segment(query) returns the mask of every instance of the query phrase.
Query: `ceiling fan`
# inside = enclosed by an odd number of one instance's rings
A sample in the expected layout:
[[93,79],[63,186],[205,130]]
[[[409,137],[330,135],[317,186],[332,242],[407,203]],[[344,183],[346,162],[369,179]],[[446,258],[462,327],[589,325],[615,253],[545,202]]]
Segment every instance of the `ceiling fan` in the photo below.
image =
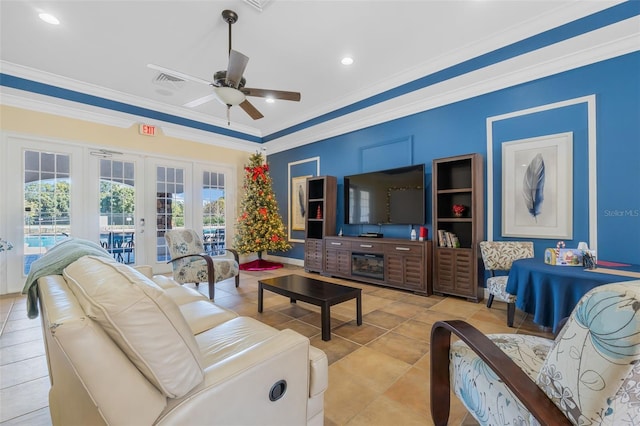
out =
[[297,92],[250,88],[245,87],[246,80],[243,76],[249,58],[241,53],[232,49],[232,26],[238,19],[237,13],[230,10],[223,10],[222,15],[223,20],[228,23],[229,53],[228,69],[215,72],[212,82],[153,64],[147,64],[149,68],[181,79],[209,85],[215,89],[213,93],[185,104],[186,107],[195,107],[215,99],[227,106],[227,120],[230,125],[229,113],[232,106],[239,105],[254,121],[264,117],[245,97],[247,96],[259,97],[293,101],[300,101],[301,95]]

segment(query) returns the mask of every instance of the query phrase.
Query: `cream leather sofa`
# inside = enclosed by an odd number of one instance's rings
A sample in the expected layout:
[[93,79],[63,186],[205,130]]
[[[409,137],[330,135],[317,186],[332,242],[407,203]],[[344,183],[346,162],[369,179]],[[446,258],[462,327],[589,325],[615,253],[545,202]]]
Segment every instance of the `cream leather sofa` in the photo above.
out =
[[240,317],[235,313],[211,303],[206,297],[163,276],[150,277],[150,267],[134,269],[108,258],[85,256],[66,267],[63,274],[42,277],[37,281],[51,385],[49,398],[51,415],[54,425],[128,424],[133,425],[323,425],[323,395],[328,383],[327,358],[323,351],[311,346],[307,338],[291,330],[277,330],[250,317]]

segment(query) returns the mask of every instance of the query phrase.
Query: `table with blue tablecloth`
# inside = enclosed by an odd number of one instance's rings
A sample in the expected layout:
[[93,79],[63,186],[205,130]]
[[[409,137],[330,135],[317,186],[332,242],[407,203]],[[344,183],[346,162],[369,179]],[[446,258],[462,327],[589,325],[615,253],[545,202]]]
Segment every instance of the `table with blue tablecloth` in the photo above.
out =
[[516,295],[516,307],[525,312],[532,314],[534,322],[545,327],[549,327],[555,330],[558,324],[563,318],[568,317],[583,295],[593,288],[605,284],[639,279],[633,276],[627,276],[623,274],[636,275],[640,270],[640,266],[636,265],[606,269],[612,273],[603,273],[605,269],[587,270],[581,267],[546,265],[543,260],[538,258],[515,260],[509,273],[506,291],[511,294]]

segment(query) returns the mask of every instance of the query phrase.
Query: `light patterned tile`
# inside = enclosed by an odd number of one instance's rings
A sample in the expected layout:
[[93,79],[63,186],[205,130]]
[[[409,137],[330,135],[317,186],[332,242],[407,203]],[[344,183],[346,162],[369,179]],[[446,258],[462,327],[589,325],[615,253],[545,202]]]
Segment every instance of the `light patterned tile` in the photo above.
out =
[[390,332],[368,344],[367,347],[371,348],[405,362],[412,365],[425,355],[429,347],[429,343],[409,338],[393,332]]
[[423,307],[413,304],[401,302],[395,302],[382,307],[380,310],[406,318],[406,319],[411,318],[424,311]]
[[48,370],[46,356],[42,355],[40,356],[34,357],[11,363],[0,366],[0,389],[4,389],[13,386],[29,381],[48,376]]
[[381,393],[386,390],[406,373],[411,367],[409,364],[377,351],[366,347],[361,347],[343,358],[332,365],[333,372],[352,375],[353,379],[375,391]]
[[419,413],[425,416],[430,416],[429,403],[424,403],[430,399],[430,391],[429,372],[416,368],[412,368],[390,387],[384,394],[387,397],[410,409]]
[[48,406],[48,394],[50,387],[49,377],[45,377],[39,379],[33,380],[0,390],[0,403],[2,408],[0,411],[0,423],[41,409]]
[[13,332],[4,332],[0,337],[0,348],[4,348],[18,344],[32,341],[37,340],[42,341],[43,337],[41,327],[37,327]]
[[335,424],[340,425],[345,425],[374,401],[378,397],[379,393],[372,389],[356,381],[352,375],[342,369],[334,369],[332,365],[329,369],[329,390],[325,393],[324,397],[325,417]]
[[352,320],[333,329],[332,332],[344,338],[355,342],[359,344],[364,345],[374,340],[387,332],[388,330],[365,323],[358,326],[356,320]]
[[391,425],[414,426],[424,426],[433,424],[430,417],[421,413],[412,410],[401,404],[385,396],[379,396],[370,404],[349,422],[346,426],[387,426]]
[[14,345],[3,348],[0,354],[0,365],[2,366],[23,360],[40,356],[45,354],[45,348],[42,340],[34,340]]
[[415,320],[416,319],[409,319],[395,328],[394,327],[393,332],[413,339],[428,342],[430,341],[431,324]]
[[23,319],[13,320],[8,320],[4,328],[3,333],[5,333],[41,327],[41,322],[39,318],[32,319],[24,318]]
[[39,409],[21,416],[12,419],[5,422],[2,422],[2,426],[51,426],[52,424],[51,417],[48,406],[43,408]]

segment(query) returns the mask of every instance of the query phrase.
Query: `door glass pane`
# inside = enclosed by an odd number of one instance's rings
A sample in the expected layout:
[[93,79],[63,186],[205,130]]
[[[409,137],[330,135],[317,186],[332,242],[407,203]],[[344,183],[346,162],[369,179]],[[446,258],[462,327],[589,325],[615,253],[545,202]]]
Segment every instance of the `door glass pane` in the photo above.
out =
[[71,230],[70,203],[69,155],[36,151],[24,151],[23,197],[24,213],[24,244],[23,273],[28,274],[32,263],[43,255],[56,243],[69,237]]
[[203,174],[202,184],[203,216],[203,240],[206,251],[213,255],[224,254],[226,245],[225,198],[225,192],[223,174],[212,171],[205,171]]
[[[123,161],[107,159],[100,159],[100,241],[101,245],[111,253],[117,261],[128,264],[135,263],[135,188],[134,163]],[[132,178],[125,182],[123,175],[124,169],[130,169]]]
[[184,173],[183,169],[173,167],[157,166],[156,177],[157,175],[156,186],[157,190],[156,197],[156,202],[157,218],[156,223],[157,229],[156,250],[158,262],[167,262],[170,258],[169,253],[164,236],[166,230],[184,227],[185,210],[184,197]]

